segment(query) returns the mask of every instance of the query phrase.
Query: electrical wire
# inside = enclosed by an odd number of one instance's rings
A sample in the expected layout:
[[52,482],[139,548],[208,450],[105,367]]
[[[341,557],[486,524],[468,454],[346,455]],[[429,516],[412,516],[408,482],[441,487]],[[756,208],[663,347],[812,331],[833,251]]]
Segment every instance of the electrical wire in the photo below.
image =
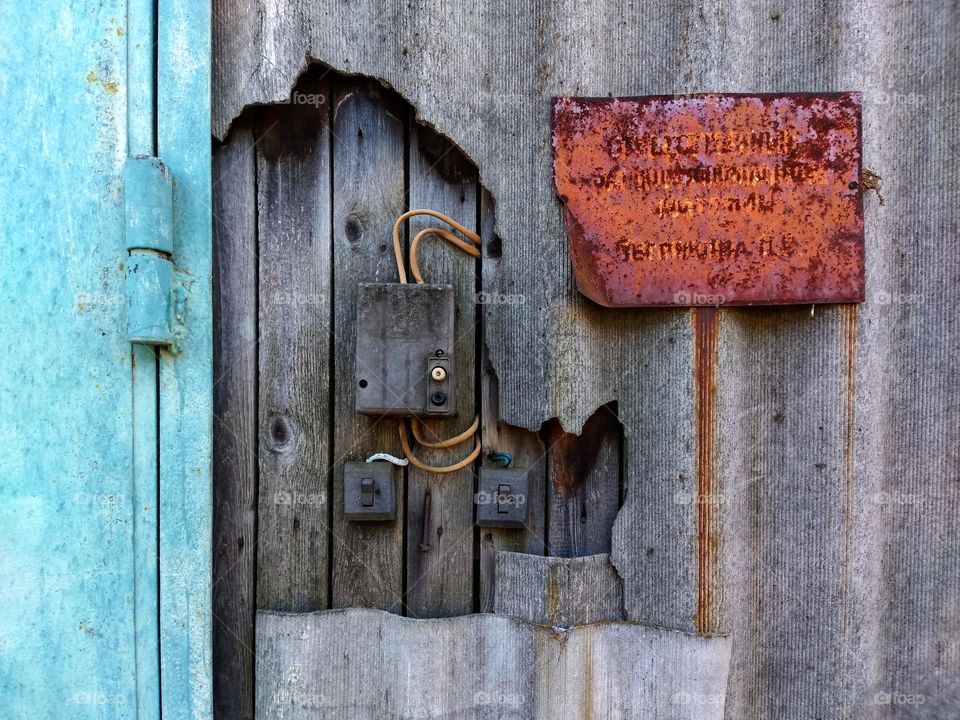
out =
[[405,419],[401,419],[399,425],[399,432],[401,444],[405,457],[409,460],[411,464],[420,469],[431,473],[444,474],[454,472],[470,465],[479,455],[481,451],[481,443],[479,438],[475,438],[475,446],[472,452],[466,457],[460,461],[454,464],[446,466],[433,466],[427,465],[418,459],[414,454],[410,446]]
[[490,462],[499,462],[504,470],[509,467],[512,462],[512,456],[510,453],[502,452],[492,452],[486,456]]
[[[478,235],[446,215],[437,211],[428,209],[414,209],[406,212],[399,216],[395,222],[393,229],[393,245],[400,284],[407,284],[407,278],[400,238],[400,229],[404,221],[412,217],[424,215],[433,217],[440,220],[461,233],[476,245],[480,246],[481,240]],[[479,252],[474,256],[479,258]],[[458,239],[456,243],[460,247]]]
[[414,417],[411,426],[414,438],[420,445],[430,448],[444,448],[456,446],[473,436],[479,428],[479,416],[476,416],[470,427],[458,435],[444,440],[431,442],[424,440],[418,432],[417,426],[423,422]]
[[383,452],[377,452],[367,458],[365,462],[369,463],[373,462],[384,461],[391,463],[397,466],[404,467],[409,464],[409,460],[399,458],[391,454]]
[[417,255],[417,250],[420,242],[423,237],[429,234],[433,234],[455,245],[474,258],[480,258],[480,251],[475,247],[464,242],[448,231],[441,228],[428,227],[417,233],[412,242],[409,251],[410,269],[416,283],[421,284],[425,283],[421,275]]
[[[405,212],[396,219],[393,229],[393,245],[399,280],[402,285],[408,282],[401,243],[400,230],[403,223],[411,217],[420,216],[428,216],[438,219],[463,235],[473,244],[466,242],[444,228],[430,227],[420,230],[412,240],[409,250],[409,258],[411,273],[417,284],[424,284],[417,257],[417,250],[422,239],[428,235],[432,234],[454,245],[474,258],[479,258],[481,254],[477,246],[481,246],[481,238],[475,233],[446,215],[437,211],[428,209],[418,209]],[[404,455],[413,466],[428,472],[441,474],[454,472],[470,465],[481,453],[481,441],[476,435],[479,428],[479,416],[477,416],[469,428],[456,436],[438,441],[426,441],[418,431],[418,423],[422,422],[415,418],[411,421],[412,434],[419,445],[430,448],[449,448],[459,445],[474,436],[475,440],[475,447],[469,455],[457,463],[446,466],[431,466],[424,463],[415,456],[411,448],[406,419],[401,419],[399,423],[399,434]]]

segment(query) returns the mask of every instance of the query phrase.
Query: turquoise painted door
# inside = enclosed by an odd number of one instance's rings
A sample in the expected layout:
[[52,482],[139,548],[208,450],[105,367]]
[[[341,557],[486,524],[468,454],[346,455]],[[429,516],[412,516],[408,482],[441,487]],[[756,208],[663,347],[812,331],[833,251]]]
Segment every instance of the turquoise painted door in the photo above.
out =
[[[0,364],[0,718],[205,718],[210,716],[210,533],[211,363],[210,264],[209,3],[195,0],[102,0],[96,3],[44,0],[35,4],[0,3],[0,84],[3,158],[0,166],[0,333],[6,344]],[[130,156],[159,156],[169,173],[172,203],[165,235],[172,243],[168,251],[127,247],[139,230],[124,227],[150,195],[123,173]],[[130,344],[127,320],[159,298],[169,305],[174,344]],[[137,268],[153,264],[170,269],[169,286],[151,288],[126,279]]]

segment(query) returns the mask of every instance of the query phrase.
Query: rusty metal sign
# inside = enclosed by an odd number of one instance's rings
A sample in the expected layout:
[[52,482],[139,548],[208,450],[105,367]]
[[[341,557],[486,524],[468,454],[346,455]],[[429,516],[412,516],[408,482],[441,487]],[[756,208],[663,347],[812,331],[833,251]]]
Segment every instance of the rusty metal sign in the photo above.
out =
[[861,194],[860,94],[834,94],[657,96],[619,99],[555,98],[553,108],[554,182],[565,208],[574,271],[580,291],[603,306],[796,304],[863,301],[864,297],[864,239]]

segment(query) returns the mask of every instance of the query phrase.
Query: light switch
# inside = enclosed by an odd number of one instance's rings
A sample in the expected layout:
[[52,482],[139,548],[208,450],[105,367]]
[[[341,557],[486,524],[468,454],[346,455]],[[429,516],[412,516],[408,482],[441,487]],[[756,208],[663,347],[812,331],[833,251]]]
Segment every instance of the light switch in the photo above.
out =
[[527,519],[527,500],[528,484],[527,473],[523,470],[480,467],[479,490],[475,497],[476,511],[476,525],[483,527],[520,528],[525,526]]
[[343,479],[344,518],[351,521],[382,521],[396,519],[396,503],[393,464],[386,462],[348,462],[344,464]]

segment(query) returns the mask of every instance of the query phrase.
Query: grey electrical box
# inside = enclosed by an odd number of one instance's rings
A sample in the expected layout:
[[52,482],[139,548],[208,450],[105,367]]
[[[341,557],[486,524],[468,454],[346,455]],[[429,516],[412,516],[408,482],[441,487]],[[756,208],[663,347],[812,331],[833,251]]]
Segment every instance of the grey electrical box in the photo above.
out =
[[521,528],[525,526],[527,519],[527,505],[528,487],[527,472],[523,470],[481,467],[479,477],[479,490],[475,497],[477,525],[483,527]]
[[456,371],[453,357],[455,338],[455,299],[452,285],[430,284],[374,284],[360,283],[358,295],[356,369],[356,411],[364,414],[406,416],[451,416],[455,414]]
[[387,462],[346,462],[344,466],[343,484],[344,518],[351,521],[376,521],[393,520],[396,516],[396,500],[393,465]]

